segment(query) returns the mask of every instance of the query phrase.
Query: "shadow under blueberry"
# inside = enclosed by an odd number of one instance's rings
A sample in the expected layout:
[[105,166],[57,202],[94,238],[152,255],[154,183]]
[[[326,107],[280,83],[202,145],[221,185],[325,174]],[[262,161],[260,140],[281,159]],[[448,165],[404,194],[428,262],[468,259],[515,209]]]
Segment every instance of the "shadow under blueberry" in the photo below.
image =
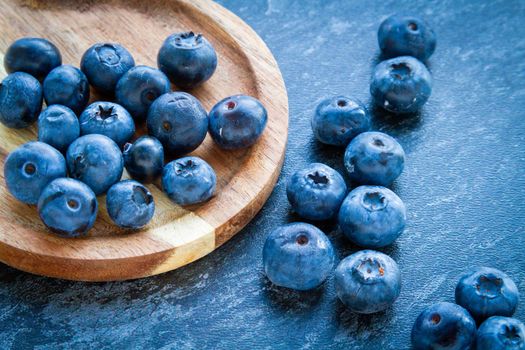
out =
[[372,129],[387,133],[396,136],[406,135],[422,127],[422,119],[421,112],[409,114],[395,114],[384,109],[374,104],[371,100],[368,107],[372,117]]
[[370,337],[370,334],[376,334],[377,338],[383,336],[377,332],[391,323],[394,316],[393,308],[391,307],[383,311],[371,314],[360,314],[350,311],[339,299],[336,301],[335,312],[335,321],[338,326],[349,331],[349,332],[353,338],[361,339]]

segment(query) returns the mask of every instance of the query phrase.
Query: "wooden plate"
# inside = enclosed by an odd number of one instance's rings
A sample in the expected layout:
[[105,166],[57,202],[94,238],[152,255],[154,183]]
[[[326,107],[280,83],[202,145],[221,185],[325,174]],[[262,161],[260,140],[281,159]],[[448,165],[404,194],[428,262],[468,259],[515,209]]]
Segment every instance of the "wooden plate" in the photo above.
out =
[[[24,36],[36,36],[48,38],[58,46],[63,56],[63,62],[77,66],[84,51],[96,41],[119,42],[131,51],[137,63],[156,67],[156,55],[165,37],[174,32],[191,30],[204,34],[218,51],[219,63],[215,74],[206,84],[190,92],[199,98],[208,110],[219,100],[230,95],[241,93],[258,97],[267,108],[269,117],[267,126],[260,141],[248,150],[229,152],[219,150],[209,137],[193,154],[202,157],[212,165],[218,176],[217,196],[203,205],[189,208],[179,207],[169,201],[157,184],[148,186],[156,200],[156,212],[153,220],[145,229],[132,232],[121,230],[112,224],[106,212],[104,195],[99,197],[100,208],[96,224],[87,237],[79,239],[64,239],[52,235],[40,221],[35,207],[19,203],[7,192],[4,180],[0,180],[0,261],[22,270],[42,275],[74,280],[101,281],[131,279],[158,274],[187,264],[208,254],[225,242],[247,224],[260,209],[272,191],[283,162],[287,137],[288,121],[287,95],[280,71],[270,51],[253,30],[239,18],[219,5],[207,0],[113,0],[91,1],[59,0],[21,1],[9,0],[3,2],[0,14],[0,62],[11,41]],[[22,131],[0,127],[1,177],[6,154],[25,142],[36,139],[36,126]],[[4,78],[7,73],[0,68],[0,78]]]

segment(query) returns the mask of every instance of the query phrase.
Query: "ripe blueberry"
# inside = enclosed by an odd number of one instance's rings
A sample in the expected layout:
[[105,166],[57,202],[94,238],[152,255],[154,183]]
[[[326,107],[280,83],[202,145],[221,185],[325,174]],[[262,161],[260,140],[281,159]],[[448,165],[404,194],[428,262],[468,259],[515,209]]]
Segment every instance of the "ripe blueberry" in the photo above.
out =
[[345,166],[352,181],[362,184],[389,186],[402,172],[404,167],[405,155],[403,148],[395,139],[388,135],[380,132],[366,132],[359,135],[352,140],[345,151],[344,160]]
[[192,32],[184,32],[170,35],[165,40],[158,54],[157,61],[159,69],[163,71],[175,85],[181,88],[193,88],[203,83],[211,77],[215,70],[217,65],[217,56],[213,47],[201,34],[196,35]]
[[319,163],[312,163],[305,168],[294,173],[287,181],[287,197],[294,211],[303,218],[311,220],[326,220],[332,218],[337,214],[347,192],[347,187],[342,177],[337,171],[326,165]]
[[80,128],[78,119],[74,112],[67,107],[60,105],[51,105],[43,110],[38,119],[38,140],[52,146],[61,152],[65,152],[70,144],[80,136]]
[[250,96],[242,95],[235,95],[222,100],[215,105],[210,112],[210,125],[209,130],[212,137],[219,146],[224,149],[237,149],[249,147],[255,143],[261,135],[267,123],[267,111],[260,101]]
[[123,180],[111,186],[107,193],[106,202],[107,210],[110,217],[115,224],[121,227],[135,229],[145,226],[152,218],[154,214],[155,206],[152,194],[146,187],[134,180]]
[[124,147],[123,155],[124,157],[124,163],[127,171],[131,177],[141,182],[149,183],[155,180],[162,172],[164,165],[164,153],[162,144],[154,137],[148,136],[142,136],[136,140],[133,144],[127,143]]
[[316,109],[311,121],[312,130],[317,139],[323,143],[336,146],[345,146],[357,135],[370,129],[370,116],[365,106],[359,101],[342,96],[335,96],[337,97],[327,98],[320,102]]
[[89,100],[90,95],[89,84],[87,78],[81,70],[70,65],[61,65],[50,72],[43,82],[43,93],[47,105],[58,104],[66,106],[73,110],[76,114],[80,114],[86,106]]
[[312,225],[304,223],[293,223],[276,228],[268,236],[263,247],[263,263],[265,274],[272,283],[279,286],[302,291],[312,289],[322,284],[332,271],[335,257],[333,246],[327,236],[320,230]]
[[6,126],[12,128],[25,128],[35,122],[42,108],[43,97],[41,84],[32,76],[23,72],[17,72],[8,75],[0,84],[0,122]]
[[66,176],[66,163],[62,154],[52,147],[42,142],[35,141],[26,143],[19,147],[9,154],[5,162],[4,169],[4,176],[8,190],[17,199],[25,203],[32,204],[36,204],[41,192],[48,183],[57,178]]
[[492,316],[482,323],[477,332],[476,343],[476,350],[525,350],[525,325],[517,319],[508,317],[496,316]]

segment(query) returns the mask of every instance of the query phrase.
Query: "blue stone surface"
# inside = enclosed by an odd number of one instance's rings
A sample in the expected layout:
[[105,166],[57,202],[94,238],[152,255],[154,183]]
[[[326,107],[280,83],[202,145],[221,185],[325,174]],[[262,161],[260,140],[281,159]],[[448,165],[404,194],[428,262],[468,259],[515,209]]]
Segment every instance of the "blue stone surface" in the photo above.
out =
[[[514,318],[525,320],[525,274],[524,265],[525,195],[525,87],[524,2],[519,0],[371,0],[367,1],[219,0],[222,4],[246,21],[265,41],[275,56],[287,85],[290,111],[289,141],[283,170],[271,197],[252,223],[213,253],[183,268],[154,277],[127,282],[97,283],[70,282],[35,276],[3,266],[0,270],[0,348],[12,348],[122,349],[131,347],[177,349],[206,348],[233,349],[241,344],[253,348],[371,349],[396,350],[410,348],[410,330],[419,313],[428,306],[439,301],[454,302],[454,288],[461,275],[472,266],[492,266],[504,271],[515,281],[523,295]],[[419,114],[402,118],[372,108],[373,129],[386,132],[397,138],[404,147],[407,157],[404,173],[393,184],[392,189],[407,205],[407,225],[404,232],[392,245],[380,250],[398,262],[403,278],[402,292],[392,308],[383,313],[359,316],[346,309],[336,298],[332,276],[318,290],[306,293],[284,292],[272,286],[264,276],[261,263],[263,245],[268,234],[278,226],[302,219],[289,213],[285,184],[289,175],[313,162],[323,162],[345,174],[342,161],[344,149],[321,145],[313,135],[310,126],[311,116],[322,99],[339,94],[355,97],[370,106],[369,83],[379,52],[376,32],[381,22],[393,13],[414,13],[428,20],[436,32],[439,44],[429,63],[434,79],[432,95]],[[360,249],[345,238],[334,221],[319,226],[333,242],[337,261]]]

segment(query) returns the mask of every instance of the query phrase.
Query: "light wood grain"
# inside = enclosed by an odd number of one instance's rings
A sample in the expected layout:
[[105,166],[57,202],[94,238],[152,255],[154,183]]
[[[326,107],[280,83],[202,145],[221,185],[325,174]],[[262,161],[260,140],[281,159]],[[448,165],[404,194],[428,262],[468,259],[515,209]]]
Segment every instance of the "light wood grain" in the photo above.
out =
[[[87,238],[67,239],[56,237],[47,230],[40,221],[35,207],[17,202],[6,190],[4,180],[0,180],[0,260],[14,267],[37,274],[74,280],[101,281],[129,279],[153,275],[180,267],[204,256],[223,244],[249,222],[260,209],[270,194],[280,172],[285,152],[288,124],[288,110],[286,90],[278,67],[271,53],[264,43],[248,25],[224,8],[208,0],[88,1],[59,0],[3,1],[0,13],[0,60],[12,41],[22,36],[36,36],[48,38],[58,46],[66,63],[78,66],[82,53],[96,41],[119,42],[131,51],[137,63],[156,67],[156,54],[165,37],[173,32],[191,30],[202,33],[212,42],[218,53],[219,61],[217,71],[206,84],[190,92],[199,98],[208,110],[219,100],[230,95],[241,93],[258,97],[267,108],[269,117],[267,126],[260,141],[250,149],[230,152],[219,150],[208,136],[205,141],[193,154],[202,157],[212,165],[218,176],[217,195],[204,205],[181,209],[164,196],[158,183],[149,187],[155,197],[156,211],[153,221],[145,228],[138,231],[123,231],[112,224],[105,210],[105,196],[99,197],[100,208],[97,222]],[[36,138],[36,126],[21,131],[0,126],[0,176],[3,176],[3,164],[8,153],[23,143]],[[144,127],[139,127],[137,135],[144,133]],[[1,68],[0,79],[7,75]]]

